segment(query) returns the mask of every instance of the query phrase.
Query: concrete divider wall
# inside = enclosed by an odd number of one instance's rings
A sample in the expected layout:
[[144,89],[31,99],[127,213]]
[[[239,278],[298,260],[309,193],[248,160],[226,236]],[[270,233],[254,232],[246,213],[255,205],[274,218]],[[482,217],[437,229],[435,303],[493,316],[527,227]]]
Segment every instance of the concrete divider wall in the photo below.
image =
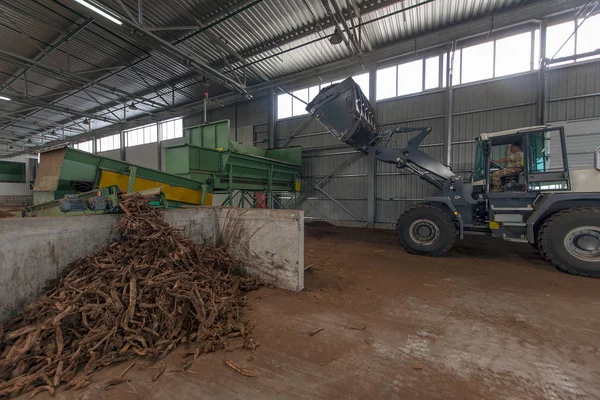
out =
[[[119,239],[118,225],[119,215],[82,216],[14,219],[0,219],[0,321],[4,322],[9,318],[23,311],[26,306],[41,294],[50,281],[58,277],[69,263],[100,250],[109,243]],[[304,288],[304,230],[303,211],[286,210],[243,209],[220,207],[199,207],[165,211],[165,220],[198,243],[209,246],[224,245],[229,247],[231,255],[243,261],[249,274],[257,275],[267,282],[284,289],[298,291]]]

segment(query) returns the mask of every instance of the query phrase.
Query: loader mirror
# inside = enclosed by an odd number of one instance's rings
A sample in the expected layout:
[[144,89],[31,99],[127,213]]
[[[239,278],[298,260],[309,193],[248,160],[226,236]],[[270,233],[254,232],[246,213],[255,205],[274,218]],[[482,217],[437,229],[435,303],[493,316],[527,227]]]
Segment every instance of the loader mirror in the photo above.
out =
[[595,152],[595,169],[600,171],[600,147],[598,147]]

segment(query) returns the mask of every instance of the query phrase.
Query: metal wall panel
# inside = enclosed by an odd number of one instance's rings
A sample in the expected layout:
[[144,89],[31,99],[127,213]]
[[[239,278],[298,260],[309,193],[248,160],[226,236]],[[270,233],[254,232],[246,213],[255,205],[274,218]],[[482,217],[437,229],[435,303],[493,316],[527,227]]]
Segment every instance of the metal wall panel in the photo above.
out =
[[[396,127],[431,127],[433,131],[423,140],[421,150],[439,160],[443,160],[445,136],[445,125],[446,91],[438,91],[420,95],[388,100],[377,103],[378,118],[387,128],[392,129]],[[377,162],[376,167],[375,188],[376,210],[375,223],[395,223],[399,215],[423,197],[436,194],[437,190],[419,178],[401,171],[393,165]],[[404,147],[415,134],[396,134],[394,138],[398,147]]]
[[120,160],[121,158],[121,149],[114,149],[116,150],[112,150],[103,152],[99,152],[96,154],[102,157],[111,158],[111,159]]
[[475,139],[482,133],[500,131],[515,128],[536,125],[537,115],[537,73],[528,73],[511,77],[458,87],[453,90],[452,160],[451,165],[454,171],[463,176],[469,177],[473,167],[475,147]]
[[[362,221],[366,221],[368,159],[332,136],[315,120],[306,115],[277,121],[277,146],[301,146],[303,150],[303,193],[310,193],[302,205],[307,217],[330,220],[353,221],[353,217],[344,208]],[[538,108],[537,101],[538,73],[527,73],[505,78],[459,86],[453,89],[453,107],[452,168],[456,173],[468,178],[472,169],[476,138],[482,133],[533,125],[537,124]],[[571,167],[581,168],[591,163],[591,151],[600,144],[597,134],[600,123],[596,120],[573,125],[570,120],[600,116],[600,61],[552,69],[548,73],[548,92],[547,121],[560,121],[568,127],[567,147]],[[376,104],[379,122],[391,129],[397,126],[412,127],[432,126],[432,132],[423,143],[422,150],[439,160],[444,160],[446,136],[446,90],[439,90],[417,95],[381,101]],[[418,178],[405,174],[394,166],[377,162],[375,172],[376,223],[394,223],[403,211],[424,197],[436,194],[436,190]],[[260,102],[250,102],[249,113],[238,107],[238,117],[241,122],[245,115],[258,116],[254,121],[267,120],[266,103],[262,107]],[[330,174],[349,159],[353,159],[322,184],[322,188],[335,202],[319,191],[311,191],[312,185]],[[233,120],[232,107],[214,111],[214,116],[226,116]],[[397,146],[405,146],[412,135],[396,135]],[[291,140],[286,140],[291,133],[295,135]]]
[[[308,115],[277,121],[277,146],[301,146],[303,150],[302,183],[302,190],[299,196],[308,196],[299,206],[305,211],[306,218],[313,219],[348,220],[364,222],[367,218],[367,158],[351,147],[341,142],[325,130],[319,122]],[[320,186],[327,195],[312,186],[334,172],[331,177],[323,182]],[[295,135],[292,139],[286,140],[291,134]]]
[[158,160],[158,143],[153,143],[129,147],[126,148],[126,161],[130,163],[148,168],[159,169]]
[[562,121],[600,117],[600,62],[592,62],[583,64],[557,68],[548,71],[547,80],[547,121]]
[[567,153],[568,164],[570,169],[589,169],[594,167],[594,152],[600,145],[600,119],[590,119],[579,121],[557,121],[550,124],[553,126],[563,126],[565,129]]

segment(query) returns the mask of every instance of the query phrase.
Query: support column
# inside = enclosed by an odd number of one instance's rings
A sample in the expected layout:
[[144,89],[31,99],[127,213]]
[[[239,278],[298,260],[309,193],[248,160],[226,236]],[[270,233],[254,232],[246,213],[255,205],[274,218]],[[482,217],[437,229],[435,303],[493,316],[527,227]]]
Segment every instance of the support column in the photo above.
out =
[[448,47],[446,55],[446,71],[443,72],[446,74],[446,98],[445,121],[446,136],[444,145],[445,155],[445,164],[450,166],[452,161],[452,141],[453,133],[452,135],[453,121],[453,85],[452,85],[454,69],[453,62],[453,52],[455,49],[455,43],[451,43]]
[[276,127],[277,115],[277,104],[275,91],[272,88],[269,92],[268,101],[268,124],[269,128],[268,139],[268,148],[275,148],[277,143],[276,137],[277,137]]
[[158,123],[157,124],[157,150],[158,170],[159,170],[163,171],[162,162],[162,153],[161,149],[162,145],[162,124]]
[[[368,155],[367,158],[367,228],[374,228],[376,220],[376,173],[377,167],[376,165],[377,161],[372,155]],[[369,70],[369,92],[367,95],[371,104],[375,106],[376,102],[377,69],[375,64]]]
[[[537,97],[537,123],[540,125],[545,124],[546,114],[547,80],[546,59],[546,42],[547,20],[543,19],[540,24],[540,56],[541,62],[539,66],[538,74]],[[534,60],[537,64],[540,60]]]
[[[124,131],[120,131],[121,149],[121,153],[120,151],[121,157],[121,161],[126,161],[126,139]],[[126,122],[127,113],[126,111],[127,105],[125,102],[123,105],[123,121]]]

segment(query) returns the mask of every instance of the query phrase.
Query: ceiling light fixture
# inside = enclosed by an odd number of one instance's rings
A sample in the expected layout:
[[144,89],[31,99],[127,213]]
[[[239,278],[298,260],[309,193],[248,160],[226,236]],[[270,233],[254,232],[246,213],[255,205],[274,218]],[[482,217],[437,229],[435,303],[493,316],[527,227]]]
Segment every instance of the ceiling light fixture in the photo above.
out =
[[111,21],[119,25],[122,25],[122,22],[113,16],[104,11],[96,6],[84,0],[74,0],[78,3],[97,13]]
[[90,124],[90,120],[87,118],[86,118],[83,120],[83,124],[88,125]]
[[10,101],[11,99],[7,97],[3,96],[0,96],[0,100]]
[[131,110],[138,110],[137,106],[132,102],[129,106],[128,108]]
[[336,45],[340,44],[343,40],[338,28],[336,27],[333,34],[330,36],[329,41],[331,44]]
[[13,149],[14,148],[12,144],[11,144],[9,148],[9,149]]
[[25,143],[31,144],[32,142],[31,138],[28,138],[27,142]]

